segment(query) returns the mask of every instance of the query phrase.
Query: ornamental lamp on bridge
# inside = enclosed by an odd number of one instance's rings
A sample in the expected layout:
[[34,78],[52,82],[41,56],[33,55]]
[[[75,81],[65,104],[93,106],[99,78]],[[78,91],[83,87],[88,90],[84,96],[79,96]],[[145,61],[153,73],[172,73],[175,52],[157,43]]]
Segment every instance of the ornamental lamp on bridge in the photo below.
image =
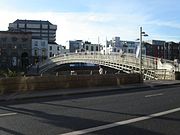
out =
[[143,31],[142,32],[142,27],[140,27],[140,40],[139,38],[140,42],[140,46],[139,55],[140,59],[139,62],[140,68],[139,66],[140,72],[141,77],[143,75],[142,72],[142,38],[143,36],[146,37],[149,35],[147,34]]

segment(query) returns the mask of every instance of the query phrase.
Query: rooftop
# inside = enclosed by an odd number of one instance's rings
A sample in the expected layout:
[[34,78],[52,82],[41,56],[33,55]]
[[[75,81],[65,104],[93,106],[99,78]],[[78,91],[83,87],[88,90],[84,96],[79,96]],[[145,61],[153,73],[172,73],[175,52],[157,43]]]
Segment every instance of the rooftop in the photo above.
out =
[[12,23],[21,23],[25,24],[23,23],[34,24],[51,24],[51,25],[53,24],[48,21],[38,20],[23,20],[18,19]]

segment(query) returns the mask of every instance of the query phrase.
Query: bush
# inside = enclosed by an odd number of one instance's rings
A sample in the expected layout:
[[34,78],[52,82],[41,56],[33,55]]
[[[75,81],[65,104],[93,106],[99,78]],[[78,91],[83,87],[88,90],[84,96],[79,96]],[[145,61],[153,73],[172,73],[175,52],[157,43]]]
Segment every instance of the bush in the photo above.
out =
[[13,71],[9,69],[6,70],[8,71],[1,70],[0,73],[0,77],[16,77],[17,75],[16,71]]

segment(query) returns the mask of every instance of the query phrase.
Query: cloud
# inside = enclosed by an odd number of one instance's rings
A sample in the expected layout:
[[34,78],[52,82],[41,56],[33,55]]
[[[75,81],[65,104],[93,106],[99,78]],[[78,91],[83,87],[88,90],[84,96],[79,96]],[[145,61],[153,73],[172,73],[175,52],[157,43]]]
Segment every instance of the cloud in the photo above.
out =
[[142,13],[135,13],[137,12],[131,13],[127,13],[119,11],[117,14],[109,12],[109,13],[82,12],[30,12],[26,12],[10,11],[0,10],[1,21],[0,25],[0,29],[3,30],[7,30],[8,28],[8,24],[11,23],[17,19],[38,20],[48,20],[52,23],[58,25],[57,36],[56,35],[57,43],[60,43],[64,45],[66,41],[79,39],[92,41],[93,43],[97,43],[98,41],[98,37],[100,37],[100,42],[104,42],[106,38],[110,39],[115,36],[120,36],[122,40],[135,40],[139,35],[139,27],[149,25],[147,26],[153,27],[153,25],[173,26],[171,25],[174,24],[173,27],[178,27],[180,28],[179,24],[177,24],[174,22],[164,22],[158,21],[156,20],[152,21],[152,16],[147,14],[145,15]]
[[147,23],[147,24],[159,26],[164,27],[168,27],[180,29],[180,24],[175,21],[170,20],[172,21],[164,21],[156,19],[148,22]]
[[103,38],[101,39],[105,39],[106,37],[121,36],[125,38],[132,37],[136,36],[136,31],[138,31],[138,23],[136,18],[141,18],[141,20],[139,19],[138,20],[142,22],[143,22],[147,19],[146,18],[138,15],[130,15],[120,14],[116,15],[109,13],[110,14],[102,13],[91,13],[87,12],[81,13],[70,13],[64,12],[66,13],[56,12],[39,12],[35,13],[27,12],[20,12],[2,11],[0,12],[2,20],[0,25],[1,31],[2,29],[7,30],[8,28],[8,24],[11,23],[17,19],[48,20],[54,24],[58,24],[57,37],[57,41],[63,43],[68,40],[80,39],[87,40],[92,40],[93,42],[97,42],[97,40],[98,36]]

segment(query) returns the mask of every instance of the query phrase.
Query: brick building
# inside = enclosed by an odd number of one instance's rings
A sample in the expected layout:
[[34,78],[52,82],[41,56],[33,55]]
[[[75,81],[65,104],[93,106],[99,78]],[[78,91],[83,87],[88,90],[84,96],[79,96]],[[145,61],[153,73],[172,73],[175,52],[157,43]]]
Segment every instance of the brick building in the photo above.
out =
[[24,69],[31,63],[32,55],[32,46],[31,48],[32,40],[32,34],[28,32],[14,32],[4,31],[0,31],[0,67],[1,69],[6,68],[23,69]]
[[179,59],[180,61],[180,43],[170,42],[161,41],[157,40],[154,40],[150,42],[146,41],[144,44],[144,45],[146,48],[146,54],[150,56],[161,58],[167,59],[170,60]]

